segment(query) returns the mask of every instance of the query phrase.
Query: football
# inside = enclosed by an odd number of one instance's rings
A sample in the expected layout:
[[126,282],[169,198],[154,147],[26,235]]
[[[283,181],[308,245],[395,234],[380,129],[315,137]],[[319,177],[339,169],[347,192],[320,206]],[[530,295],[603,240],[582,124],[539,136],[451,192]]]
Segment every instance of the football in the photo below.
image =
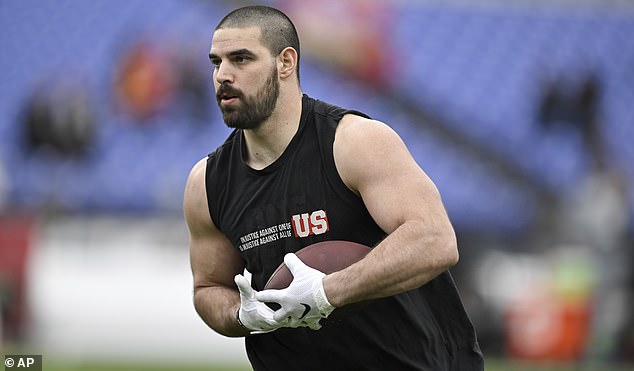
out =
[[[364,257],[371,251],[370,247],[355,242],[334,240],[315,243],[305,247],[296,252],[297,257],[307,265],[326,274],[332,273],[343,269],[360,260]],[[293,279],[291,272],[283,262],[273,273],[263,289],[283,289],[289,286]],[[355,311],[361,307],[363,303],[357,303],[347,306],[335,309],[329,317],[329,320],[343,317]]]

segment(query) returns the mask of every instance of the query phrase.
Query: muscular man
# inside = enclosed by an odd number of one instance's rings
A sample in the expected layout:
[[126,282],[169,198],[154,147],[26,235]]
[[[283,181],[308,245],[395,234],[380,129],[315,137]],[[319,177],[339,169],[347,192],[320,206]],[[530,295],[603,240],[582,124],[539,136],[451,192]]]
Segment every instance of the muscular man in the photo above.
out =
[[[458,262],[456,238],[436,187],[414,160],[397,134],[388,126],[357,111],[346,110],[302,94],[299,75],[300,47],[296,29],[285,14],[270,7],[254,6],[234,10],[221,21],[214,31],[210,54],[217,100],[226,125],[235,129],[221,146],[194,166],[187,181],[184,199],[184,211],[190,234],[190,252],[194,283],[194,308],[209,327],[226,336],[245,336],[248,357],[255,370],[483,370],[483,361],[474,330],[464,310],[448,268]],[[303,264],[293,253],[306,246],[324,240],[347,240],[374,247],[365,258],[341,271],[326,275]],[[295,276],[287,290],[262,290],[268,278],[283,260]],[[359,312],[334,322],[319,322],[335,308],[374,298]],[[273,301],[281,306],[276,312],[264,303]],[[245,268],[253,275],[251,284],[242,275]],[[311,309],[307,316],[302,305],[308,302]]]

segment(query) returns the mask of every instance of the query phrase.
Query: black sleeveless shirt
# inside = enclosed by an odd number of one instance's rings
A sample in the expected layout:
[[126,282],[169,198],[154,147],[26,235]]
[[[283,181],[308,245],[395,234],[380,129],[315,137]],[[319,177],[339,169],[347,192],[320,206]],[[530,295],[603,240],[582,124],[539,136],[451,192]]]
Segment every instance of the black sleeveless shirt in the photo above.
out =
[[[379,243],[386,235],[373,220],[361,199],[344,184],[337,171],[333,155],[333,145],[336,127],[343,116],[349,113],[368,117],[360,112],[343,109],[303,95],[300,126],[284,152],[275,162],[261,170],[255,170],[246,165],[242,130],[234,130],[222,146],[208,156],[206,182],[209,211],[214,224],[225,234],[244,258],[247,270],[252,273],[252,286],[261,291],[269,277],[282,261],[285,254],[323,240],[348,240],[372,247]],[[387,298],[373,301],[356,314],[334,322],[328,322],[318,331],[307,329],[280,329],[268,334],[247,336],[245,341],[248,356],[254,370],[483,370],[482,358],[472,325],[465,312],[449,272],[445,272],[420,288]]]

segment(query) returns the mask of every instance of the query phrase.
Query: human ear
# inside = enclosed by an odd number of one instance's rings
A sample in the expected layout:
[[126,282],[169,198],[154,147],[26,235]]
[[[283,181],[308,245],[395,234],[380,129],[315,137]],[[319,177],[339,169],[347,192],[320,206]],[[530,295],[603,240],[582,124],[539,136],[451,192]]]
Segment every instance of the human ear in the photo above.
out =
[[290,76],[295,73],[298,61],[297,53],[295,49],[291,47],[287,47],[281,51],[277,58],[278,68],[280,78],[286,78]]

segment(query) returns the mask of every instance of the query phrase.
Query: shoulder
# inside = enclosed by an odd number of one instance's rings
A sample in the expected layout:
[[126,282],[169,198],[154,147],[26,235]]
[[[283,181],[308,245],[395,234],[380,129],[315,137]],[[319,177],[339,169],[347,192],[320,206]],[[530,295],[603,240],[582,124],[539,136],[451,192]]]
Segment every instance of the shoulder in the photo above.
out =
[[212,211],[217,204],[216,194],[223,189],[223,181],[227,179],[229,173],[233,162],[240,158],[240,143],[239,139],[241,135],[241,130],[234,130],[223,143],[205,157],[201,159],[191,168],[186,182],[184,194],[183,208],[186,220],[188,224],[201,222],[204,227],[214,223],[212,215]]
[[333,148],[333,153],[337,170],[346,185],[354,191],[358,191],[360,183],[364,182],[370,177],[374,177],[386,174],[389,169],[396,169],[407,163],[412,164],[413,160],[400,136],[388,125],[380,121],[370,119],[353,114],[347,114],[341,120],[336,130]]
[[195,164],[194,164],[190,171],[187,179],[187,183],[186,187],[193,183],[197,183],[202,180],[203,182],[205,175],[207,166],[207,162],[209,157],[205,157],[201,159]]
[[208,192],[217,188],[218,179],[223,177],[230,166],[231,158],[238,140],[240,134],[240,130],[234,130],[220,146],[194,164],[190,171],[185,185],[183,209],[184,210],[186,219],[202,220],[206,223],[210,218]]
[[377,152],[399,148],[404,149],[405,146],[399,135],[388,125],[380,121],[371,119],[354,114],[346,114],[340,121],[335,136],[335,141],[342,150],[353,151],[357,154],[367,153],[370,155]]
[[189,173],[185,187],[183,207],[186,219],[190,221],[196,220],[200,218],[200,205],[207,205],[207,200],[205,184],[206,182],[207,157],[198,161],[192,168]]
[[234,130],[227,139],[204,159],[205,164],[203,174],[205,180],[207,189],[212,193],[216,191],[219,186],[222,186],[222,181],[227,177],[235,163],[241,160],[241,130]]
[[190,170],[185,187],[184,196],[183,208],[186,220],[189,224],[201,222],[203,224],[208,224],[211,222],[210,207],[210,200],[208,197],[208,190],[213,190],[217,188],[218,180],[226,176],[226,173],[231,166],[230,162],[235,149],[240,134],[240,130],[234,130],[223,143],[212,152],[205,157],[199,160]]
[[183,210],[185,221],[191,236],[200,236],[208,234],[210,229],[213,225],[208,209],[206,186],[206,180],[207,158],[203,158],[196,163],[192,168],[186,182],[183,200]]

